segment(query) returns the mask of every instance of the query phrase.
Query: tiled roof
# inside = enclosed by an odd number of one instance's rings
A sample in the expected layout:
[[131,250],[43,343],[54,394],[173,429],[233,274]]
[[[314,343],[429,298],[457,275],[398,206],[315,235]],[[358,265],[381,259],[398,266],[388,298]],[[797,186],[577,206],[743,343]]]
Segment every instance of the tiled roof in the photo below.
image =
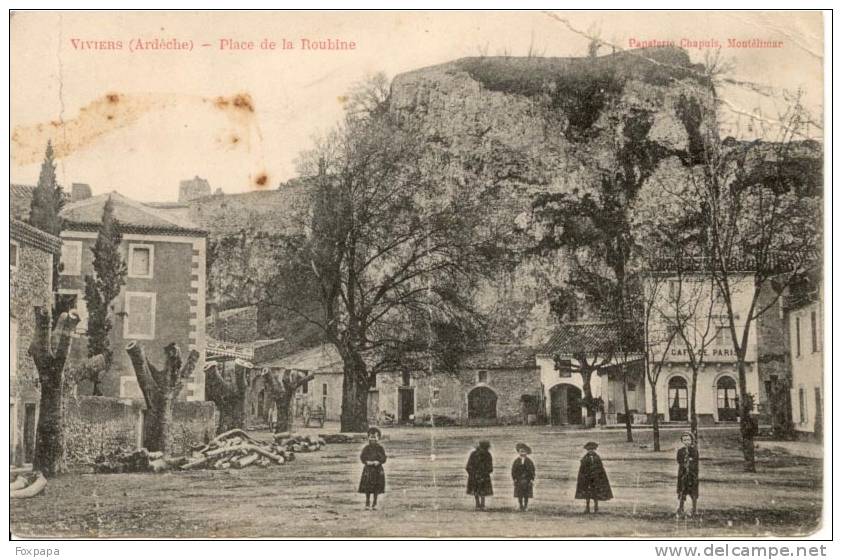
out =
[[282,358],[272,360],[262,363],[256,364],[256,367],[261,367],[295,369],[314,372],[333,373],[343,373],[343,364],[342,359],[337,349],[332,344],[324,344],[315,347],[300,351]]
[[[550,356],[554,355],[597,354],[608,354],[617,350],[620,337],[620,329],[616,323],[568,323],[557,328],[541,350],[540,354]],[[640,334],[639,329],[629,328],[626,333],[628,340],[626,348],[636,352],[641,351],[642,342],[639,338]]]
[[31,207],[31,203],[35,186],[19,184],[10,184],[10,213],[12,218],[25,221],[28,220]]
[[114,205],[115,218],[121,223],[121,231],[133,233],[158,233],[162,234],[173,233],[180,234],[205,235],[205,232],[186,220],[178,220],[164,212],[128,198],[116,192],[111,192],[65,205],[60,215],[65,221],[65,229],[89,231],[96,231],[101,221],[103,208],[106,201],[110,197]]
[[12,218],[10,221],[10,235],[11,239],[31,245],[51,254],[60,254],[61,248],[61,239],[40,230],[18,219]]

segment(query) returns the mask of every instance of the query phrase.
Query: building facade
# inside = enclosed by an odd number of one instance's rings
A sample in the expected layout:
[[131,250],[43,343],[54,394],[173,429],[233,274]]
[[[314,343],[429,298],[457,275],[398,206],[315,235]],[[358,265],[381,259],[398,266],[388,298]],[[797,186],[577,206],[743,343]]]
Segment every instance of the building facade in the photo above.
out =
[[[697,378],[696,409],[701,424],[736,422],[740,417],[738,369],[725,300],[707,276],[690,274],[680,278],[668,275],[653,277],[647,283],[647,297],[654,301],[647,326],[647,335],[650,342],[650,364],[663,364],[656,387],[659,413],[665,421],[687,422],[693,375],[690,356],[691,350],[700,365]],[[754,287],[753,275],[748,273],[734,275],[730,281],[732,306],[737,334],[741,337],[749,313],[764,312],[751,322],[745,352],[747,393],[753,398],[753,411],[761,422],[768,422],[773,404],[771,396],[776,382],[785,382],[790,374],[787,362],[788,344],[781,300],[770,285],[762,287],[755,308],[751,309]],[[680,321],[688,341],[674,333]],[[651,397],[647,394],[647,412],[651,414],[653,409]]]
[[45,233],[17,219],[10,219],[10,385],[10,464],[20,465],[31,462],[34,451],[40,395],[37,370],[28,350],[34,334],[34,306],[41,306],[49,309],[52,304],[52,272],[54,259],[58,258],[61,248],[61,239]]
[[[105,201],[111,198],[122,235],[121,252],[128,269],[125,285],[112,304],[114,311],[111,344],[114,354],[114,364],[103,378],[101,388],[104,396],[140,399],[142,395],[125,349],[128,342],[139,341],[153,364],[164,364],[164,346],[175,342],[184,354],[193,349],[199,351],[200,359],[180,398],[187,400],[204,400],[206,252],[206,233],[181,220],[174,219],[161,210],[151,208],[114,192],[67,204],[60,214],[66,223],[62,232],[61,270],[56,299],[62,308],[76,308],[82,318],[76,332],[81,341],[74,344],[71,359],[83,359],[86,354],[87,311],[84,297],[85,277],[94,273],[92,248],[96,240]],[[79,385],[79,394],[90,394],[91,388],[87,381]]]
[[821,439],[823,435],[824,409],[823,368],[823,313],[820,301],[821,283],[815,282],[813,287],[793,295],[787,299],[786,319],[789,326],[790,353],[792,377],[790,398],[792,424],[797,436]]

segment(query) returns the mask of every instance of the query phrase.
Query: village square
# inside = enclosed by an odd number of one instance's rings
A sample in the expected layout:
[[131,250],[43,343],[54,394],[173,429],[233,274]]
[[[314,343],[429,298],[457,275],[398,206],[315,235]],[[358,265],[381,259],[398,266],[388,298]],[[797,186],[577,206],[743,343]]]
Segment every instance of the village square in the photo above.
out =
[[[365,74],[343,98],[343,120],[295,158],[298,176],[281,182],[258,174],[246,193],[207,180],[202,169],[140,201],[121,188],[122,176],[108,185],[62,176],[63,141],[59,134],[38,144],[38,181],[10,184],[10,407],[11,531],[19,537],[616,537],[807,536],[822,527],[823,519],[824,338],[822,224],[824,154],[806,107],[788,96],[770,129],[749,128],[739,139],[725,132],[717,90],[729,74],[715,58],[699,63],[678,46],[620,50],[593,38],[581,57],[476,56],[386,76]],[[80,112],[78,126],[94,112],[119,120],[140,102],[129,93],[109,93]],[[247,93],[201,101],[235,122],[258,105]]]

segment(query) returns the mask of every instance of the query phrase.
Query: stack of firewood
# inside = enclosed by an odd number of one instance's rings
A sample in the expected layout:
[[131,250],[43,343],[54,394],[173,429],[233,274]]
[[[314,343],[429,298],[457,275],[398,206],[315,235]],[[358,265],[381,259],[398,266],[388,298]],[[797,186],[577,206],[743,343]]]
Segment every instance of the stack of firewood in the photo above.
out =
[[194,452],[191,456],[183,458],[183,462],[179,466],[182,470],[199,469],[217,469],[242,468],[252,465],[267,467],[274,465],[280,465],[292,460],[295,456],[293,451],[277,443],[269,443],[252,438],[245,431],[238,429],[233,429],[218,436],[206,445]]
[[274,436],[276,444],[289,452],[311,452],[321,450],[326,444],[325,439],[321,437],[311,436],[292,435],[288,433],[281,433]]

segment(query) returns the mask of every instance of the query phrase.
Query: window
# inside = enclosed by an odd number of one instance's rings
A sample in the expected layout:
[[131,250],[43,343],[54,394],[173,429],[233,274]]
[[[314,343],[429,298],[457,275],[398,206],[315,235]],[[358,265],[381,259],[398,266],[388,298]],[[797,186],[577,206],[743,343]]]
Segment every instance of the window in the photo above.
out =
[[558,356],[554,356],[554,362],[555,368],[559,373],[559,377],[571,377],[572,373],[572,365],[571,360],[567,359],[563,359]]
[[17,352],[17,321],[13,317],[10,321],[10,328],[9,332],[10,336],[10,355],[11,359],[10,376],[15,378],[17,370],[17,363],[18,359]]
[[402,384],[405,388],[406,387],[410,386],[411,375],[408,371],[404,371],[403,373],[402,371]]
[[155,338],[156,293],[134,292],[126,292],[125,297],[124,338],[151,340]]
[[302,393],[304,394],[308,394],[309,390],[309,381],[305,381],[302,386]]
[[488,372],[486,371],[479,371],[477,374],[477,382],[482,383],[486,383],[488,380]]
[[322,387],[322,394],[323,396],[327,396],[328,392],[328,386],[325,382]]
[[18,265],[18,249],[19,247],[17,241],[10,241],[10,247],[9,258],[10,268],[14,270]]
[[679,282],[674,280],[669,280],[669,299],[674,302],[677,297],[679,292]]
[[61,267],[61,274],[67,276],[77,276],[81,275],[82,245],[82,241],[63,241],[61,251],[60,265]]
[[811,311],[810,317],[811,325],[811,336],[812,352],[818,352],[818,344],[817,321],[817,315],[815,311]]
[[800,317],[795,316],[795,326],[796,348],[796,356],[801,356],[801,348],[800,325]]
[[56,311],[59,313],[75,310],[80,319],[75,331],[76,334],[85,334],[87,330],[88,314],[85,300],[80,290],[66,289],[60,289],[56,295]]
[[131,244],[129,245],[128,266],[128,276],[135,278],[153,278],[154,245]]
[[807,410],[806,395],[805,391],[803,387],[798,389],[799,409],[799,422],[804,425],[807,421]]
[[629,382],[627,384],[627,390],[628,392],[632,392],[636,391],[636,383],[630,382]]
[[432,397],[435,401],[436,400],[439,398],[440,394],[440,390],[438,389],[433,389],[432,392]]

